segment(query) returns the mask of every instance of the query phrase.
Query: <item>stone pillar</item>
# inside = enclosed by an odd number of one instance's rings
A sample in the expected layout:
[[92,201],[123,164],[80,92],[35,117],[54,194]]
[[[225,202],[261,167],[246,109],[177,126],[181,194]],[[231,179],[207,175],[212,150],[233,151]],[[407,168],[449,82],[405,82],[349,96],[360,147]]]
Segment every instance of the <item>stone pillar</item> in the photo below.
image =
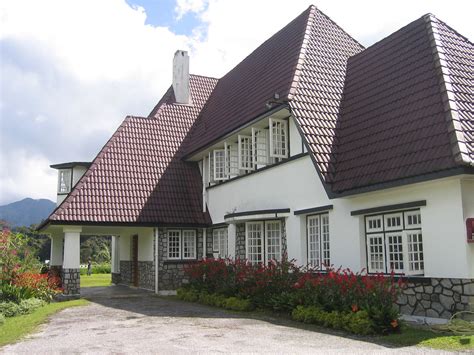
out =
[[63,282],[63,294],[69,296],[80,295],[80,234],[83,228],[72,226],[70,227],[64,227],[64,254],[62,282]]

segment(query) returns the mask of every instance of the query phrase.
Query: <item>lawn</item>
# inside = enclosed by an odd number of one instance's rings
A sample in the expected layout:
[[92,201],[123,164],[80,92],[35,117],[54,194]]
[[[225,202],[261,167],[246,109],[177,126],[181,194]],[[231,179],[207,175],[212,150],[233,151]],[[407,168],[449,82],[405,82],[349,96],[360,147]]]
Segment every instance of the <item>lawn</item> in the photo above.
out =
[[47,319],[47,317],[63,309],[71,307],[87,305],[89,302],[83,298],[78,300],[75,300],[63,302],[54,302],[38,309],[30,314],[7,318],[3,326],[0,326],[0,346],[2,346],[16,341],[35,330],[35,329]]
[[474,350],[474,335],[465,335],[465,336],[434,332],[428,329],[404,325],[402,329],[402,332],[398,334],[392,334],[382,338],[379,340],[398,346],[421,346],[444,350],[457,351]]
[[81,275],[80,280],[80,287],[97,287],[110,286],[111,284],[111,274],[93,274],[89,276],[85,275]]

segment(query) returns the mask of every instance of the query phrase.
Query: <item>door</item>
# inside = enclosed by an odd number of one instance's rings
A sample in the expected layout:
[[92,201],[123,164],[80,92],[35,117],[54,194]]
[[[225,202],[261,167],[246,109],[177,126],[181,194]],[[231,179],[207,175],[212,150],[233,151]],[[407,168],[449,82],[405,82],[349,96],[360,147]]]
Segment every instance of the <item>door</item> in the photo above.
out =
[[132,282],[133,286],[138,287],[139,285],[139,278],[138,257],[138,235],[134,235],[132,238]]

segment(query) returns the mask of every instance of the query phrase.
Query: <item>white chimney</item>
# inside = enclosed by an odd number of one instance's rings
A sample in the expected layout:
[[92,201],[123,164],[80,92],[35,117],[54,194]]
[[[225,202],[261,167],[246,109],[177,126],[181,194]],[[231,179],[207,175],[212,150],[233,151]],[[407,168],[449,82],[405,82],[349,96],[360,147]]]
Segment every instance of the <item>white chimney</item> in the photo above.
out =
[[177,50],[175,53],[173,61],[173,88],[175,96],[176,102],[182,104],[190,104],[189,76],[189,57],[187,51]]

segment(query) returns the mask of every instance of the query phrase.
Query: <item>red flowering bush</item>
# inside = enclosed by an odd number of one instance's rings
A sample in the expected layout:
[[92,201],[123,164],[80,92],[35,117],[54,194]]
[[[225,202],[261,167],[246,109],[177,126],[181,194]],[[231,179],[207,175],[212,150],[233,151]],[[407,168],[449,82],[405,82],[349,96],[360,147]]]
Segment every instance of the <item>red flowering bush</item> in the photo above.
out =
[[[372,324],[371,330],[380,333],[386,333],[398,329],[398,310],[393,307],[403,285],[401,281],[395,282],[393,275],[389,277],[382,274],[374,275],[368,275],[364,272],[355,274],[348,269],[329,269],[325,272],[315,272],[309,269],[304,272],[291,261],[285,259],[281,262],[272,261],[266,265],[260,264],[255,265],[243,260],[217,259],[206,259],[185,267],[185,272],[189,279],[188,288],[201,292],[229,297],[233,296],[250,301],[254,307],[291,312],[298,307],[312,307],[320,310],[320,314],[344,314],[364,312]],[[357,320],[361,322],[359,317],[348,317]]]
[[25,288],[31,291],[32,297],[39,298],[47,301],[51,300],[54,295],[62,291],[61,287],[61,279],[57,276],[49,276],[46,274],[25,273],[17,275],[12,284],[17,287]]

